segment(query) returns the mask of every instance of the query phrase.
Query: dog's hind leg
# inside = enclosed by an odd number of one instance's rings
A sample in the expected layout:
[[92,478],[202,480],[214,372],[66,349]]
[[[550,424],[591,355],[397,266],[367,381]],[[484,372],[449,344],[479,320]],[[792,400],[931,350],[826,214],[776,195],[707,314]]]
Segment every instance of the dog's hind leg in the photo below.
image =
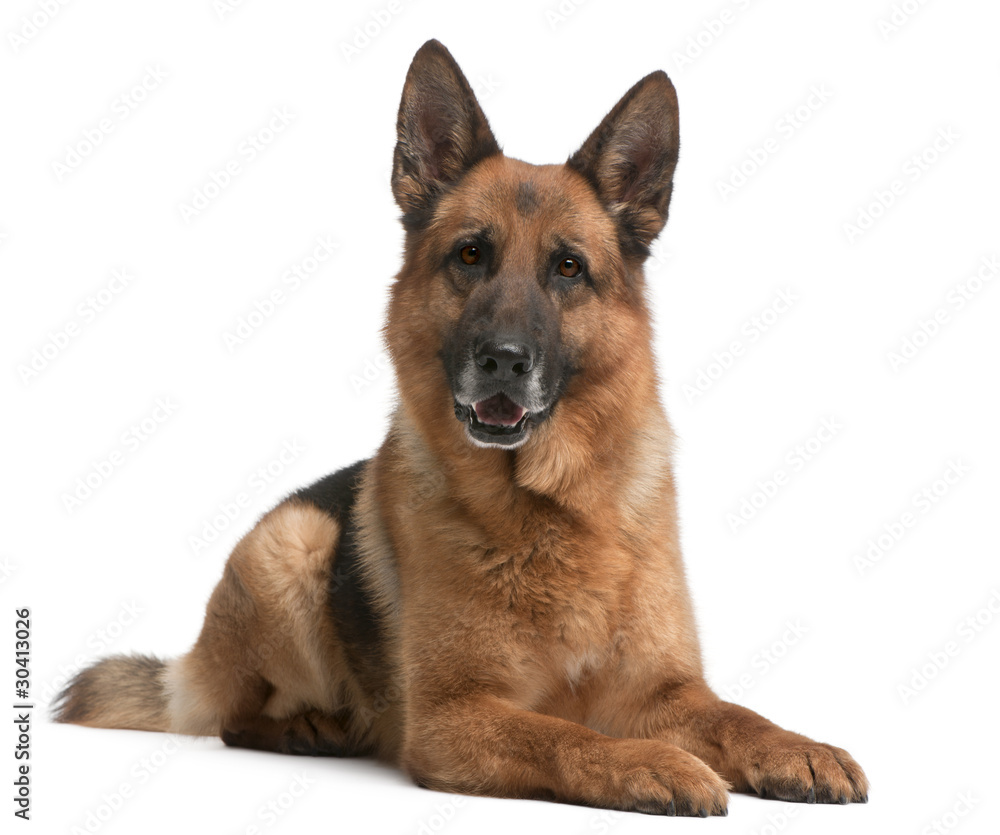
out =
[[341,533],[338,521],[314,505],[292,498],[274,508],[237,544],[207,607],[203,629],[190,653],[168,664],[164,676],[168,701],[169,731],[208,735],[255,730],[258,740],[277,739],[287,731],[303,730],[302,739],[324,739],[332,746],[339,736],[331,722],[329,734],[307,734],[308,722],[296,723],[298,717],[311,711],[334,714],[351,692],[328,608],[328,590],[331,565]]
[[209,736],[222,735],[227,744],[282,752],[339,755],[372,752],[383,727],[392,722],[393,689],[379,679],[363,685],[357,674],[358,663],[369,663],[368,644],[354,646],[353,670],[343,635],[371,637],[374,627],[365,620],[367,608],[357,585],[357,551],[350,513],[360,464],[332,475],[286,500],[265,515],[236,545],[209,600],[201,633],[189,653],[169,661],[139,656],[111,656],[82,671],[65,690],[56,706],[57,720],[99,727],[132,728]]
[[222,729],[221,737],[225,745],[286,754],[317,756],[356,756],[365,752],[359,749],[353,740],[350,731],[350,716],[342,711],[335,714],[324,713],[319,711],[311,711],[291,717],[278,719],[260,715],[242,722],[234,722]]
[[56,720],[97,727],[128,728],[200,735],[217,735],[232,722],[244,722],[264,714],[278,719],[312,710],[334,712],[352,692],[328,607],[331,564],[342,532],[338,520],[314,504],[292,498],[274,508],[237,544],[209,601],[202,630],[194,647],[186,655],[166,662],[146,656],[112,656],[81,671],[60,695],[55,707]]

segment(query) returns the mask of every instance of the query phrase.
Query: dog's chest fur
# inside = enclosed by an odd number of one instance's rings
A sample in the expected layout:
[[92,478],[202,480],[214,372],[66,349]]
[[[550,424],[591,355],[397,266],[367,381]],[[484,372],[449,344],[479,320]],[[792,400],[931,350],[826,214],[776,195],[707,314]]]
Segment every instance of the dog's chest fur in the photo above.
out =
[[596,536],[565,538],[556,528],[517,547],[500,543],[482,551],[477,585],[483,602],[495,611],[498,623],[508,622],[525,663],[545,668],[554,679],[553,684],[569,684],[573,689],[588,680],[615,657],[623,619],[626,615],[625,579],[629,574],[629,556],[616,544]]

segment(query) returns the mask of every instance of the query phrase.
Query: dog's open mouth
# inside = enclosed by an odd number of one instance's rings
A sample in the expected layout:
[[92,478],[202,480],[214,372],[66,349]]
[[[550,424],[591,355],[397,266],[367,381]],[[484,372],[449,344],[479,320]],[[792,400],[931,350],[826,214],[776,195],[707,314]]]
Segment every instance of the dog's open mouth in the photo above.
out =
[[509,430],[517,427],[527,414],[527,410],[516,403],[505,395],[501,393],[488,399],[473,403],[474,416],[477,422],[486,428],[501,431]]
[[513,446],[527,437],[529,412],[504,394],[500,393],[487,399],[475,402],[467,412],[467,424],[468,430],[473,439],[483,445]]

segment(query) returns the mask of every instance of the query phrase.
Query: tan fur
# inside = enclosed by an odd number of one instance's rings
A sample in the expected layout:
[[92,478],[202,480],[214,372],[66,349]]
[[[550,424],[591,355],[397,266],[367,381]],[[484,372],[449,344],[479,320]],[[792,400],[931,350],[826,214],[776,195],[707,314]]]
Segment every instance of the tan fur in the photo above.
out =
[[200,734],[219,734],[224,719],[260,714],[280,718],[301,712],[304,706],[332,708],[329,668],[336,644],[328,619],[323,617],[326,575],[339,537],[338,523],[314,507],[287,501],[268,513],[237,545],[226,568],[226,574],[210,599],[205,627],[191,652],[168,666],[169,711],[172,731]]
[[169,731],[169,724],[163,691],[166,671],[162,661],[148,656],[132,655],[106,658],[78,673],[57,699],[54,707],[58,720],[93,727],[111,727],[152,731]]
[[[671,457],[674,436],[659,401],[641,251],[620,248],[622,234],[647,244],[665,222],[677,142],[676,98],[665,74],[653,74],[631,90],[567,166],[535,166],[498,154],[477,104],[454,108],[454,118],[471,120],[444,135],[466,148],[434,145],[410,124],[433,97],[472,95],[456,66],[439,44],[419,52],[404,92],[394,186],[400,205],[426,226],[408,237],[405,264],[392,290],[385,334],[399,380],[399,403],[387,438],[360,478],[352,517],[361,583],[380,625],[378,657],[360,671],[330,612],[348,601],[337,598],[345,531],[334,516],[296,497],[271,510],[237,545],[208,606],[204,628],[194,648],[144,684],[149,717],[138,717],[135,703],[87,705],[123,679],[126,662],[100,687],[99,669],[70,688],[63,721],[222,735],[229,744],[297,753],[376,754],[401,765],[418,783],[440,789],[512,797],[536,797],[665,814],[724,814],[728,787],[793,800],[862,801],[868,780],[846,752],[788,732],[743,708],[720,701],[704,682],[699,645],[680,552]],[[504,263],[490,280],[515,316],[518,300],[532,298],[539,264],[561,240],[586,253],[594,286],[569,289],[547,302],[577,366],[551,415],[518,450],[474,447],[451,412],[453,394],[439,364],[446,334],[462,314],[470,290],[440,267],[456,240],[487,223]],[[434,179],[465,174],[444,191]],[[663,161],[646,148],[666,147]]]

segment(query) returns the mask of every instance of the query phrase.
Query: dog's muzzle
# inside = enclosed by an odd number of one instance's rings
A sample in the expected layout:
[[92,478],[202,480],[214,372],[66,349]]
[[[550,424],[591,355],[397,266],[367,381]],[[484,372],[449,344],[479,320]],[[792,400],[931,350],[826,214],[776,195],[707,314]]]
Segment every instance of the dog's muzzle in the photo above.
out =
[[457,418],[465,423],[469,437],[477,446],[515,448],[526,441],[534,426],[547,415],[548,409],[543,402],[538,348],[524,340],[492,337],[478,341],[461,376],[460,392],[455,397],[455,413]]

